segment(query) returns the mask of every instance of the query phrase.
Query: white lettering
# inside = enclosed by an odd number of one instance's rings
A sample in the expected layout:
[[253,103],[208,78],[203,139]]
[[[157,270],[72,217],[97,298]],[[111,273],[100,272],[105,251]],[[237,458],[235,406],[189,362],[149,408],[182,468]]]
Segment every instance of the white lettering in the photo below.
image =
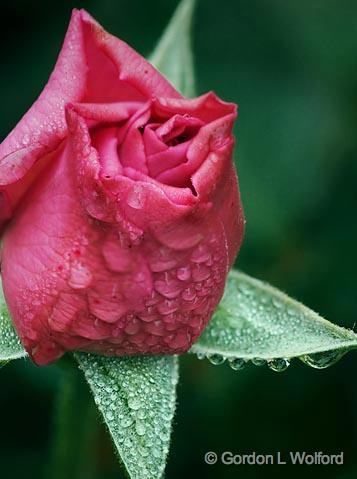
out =
[[286,461],[282,460],[281,455],[281,453],[279,452],[277,452],[277,464],[286,464]]

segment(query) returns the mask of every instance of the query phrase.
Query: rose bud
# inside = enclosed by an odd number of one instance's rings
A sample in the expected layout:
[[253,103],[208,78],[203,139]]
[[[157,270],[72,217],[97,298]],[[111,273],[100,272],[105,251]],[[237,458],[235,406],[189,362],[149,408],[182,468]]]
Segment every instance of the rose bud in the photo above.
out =
[[0,146],[0,220],[2,224],[2,275],[5,298],[17,331],[28,353],[37,364],[48,364],[72,349],[109,355],[156,354],[175,354],[187,351],[203,330],[221,299],[228,271],[234,260],[242,240],[244,223],[235,170],[231,159],[233,144],[232,127],[236,114],[236,105],[221,101],[213,92],[194,99],[184,98],[144,59],[123,42],[107,33],[87,12],[75,10],[57,63],[48,83],[38,99]]

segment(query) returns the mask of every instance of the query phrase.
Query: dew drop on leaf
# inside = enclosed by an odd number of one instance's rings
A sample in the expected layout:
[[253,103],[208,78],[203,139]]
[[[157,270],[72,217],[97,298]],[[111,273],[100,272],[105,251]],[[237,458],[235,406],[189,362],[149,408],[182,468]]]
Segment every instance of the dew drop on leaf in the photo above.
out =
[[135,430],[136,428],[136,432],[139,436],[143,436],[144,435],[146,431],[145,424],[142,422],[137,422],[136,425]]
[[276,372],[282,372],[286,370],[289,366],[290,364],[290,360],[286,358],[276,358],[269,361],[268,362],[268,367],[272,370]]
[[233,370],[237,371],[242,369],[246,366],[246,362],[244,359],[240,358],[230,358],[229,361],[229,365]]
[[224,356],[217,354],[209,354],[211,355],[207,355],[208,360],[214,365],[220,365],[224,363],[226,358]]
[[257,365],[265,364],[266,360],[272,361],[275,357],[277,361],[268,365],[279,370],[285,366],[284,358],[299,358],[310,366],[321,369],[332,365],[346,352],[357,348],[357,334],[353,331],[336,325],[327,321],[310,309],[268,284],[248,276],[235,270],[231,270],[226,283],[224,295],[212,318],[203,332],[191,348],[190,352],[195,354],[206,355],[215,353],[234,358],[243,358]]
[[137,398],[136,397],[132,398],[129,398],[128,403],[129,408],[133,410],[137,410],[140,409],[141,405],[141,401]]
[[336,362],[340,360],[343,355],[348,351],[344,350],[332,350],[324,352],[301,356],[300,359],[306,364],[311,367],[318,369],[324,369],[335,364]]
[[175,391],[178,378],[177,357],[173,356],[109,357],[102,357],[84,353],[75,353],[75,356],[84,372],[93,394],[107,424],[108,429],[126,468],[130,477],[134,479],[155,479],[162,477],[169,445],[171,426],[176,403]]
[[254,358],[250,361],[256,366],[262,366],[266,364],[266,360],[261,358]]

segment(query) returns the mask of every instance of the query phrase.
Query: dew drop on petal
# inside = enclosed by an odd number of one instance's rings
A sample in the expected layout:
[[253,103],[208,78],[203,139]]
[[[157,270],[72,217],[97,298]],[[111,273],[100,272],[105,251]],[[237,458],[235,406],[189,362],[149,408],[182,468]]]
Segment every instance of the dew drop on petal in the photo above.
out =
[[88,287],[91,283],[93,278],[91,273],[88,268],[79,262],[76,262],[71,265],[70,271],[70,275],[68,283],[71,288],[76,289],[84,289]]
[[182,281],[185,281],[191,278],[191,272],[190,267],[186,266],[188,267],[182,267],[177,270],[177,278]]
[[143,187],[140,185],[134,185],[127,198],[127,203],[131,208],[136,209],[138,210],[143,208],[144,204],[144,194]]

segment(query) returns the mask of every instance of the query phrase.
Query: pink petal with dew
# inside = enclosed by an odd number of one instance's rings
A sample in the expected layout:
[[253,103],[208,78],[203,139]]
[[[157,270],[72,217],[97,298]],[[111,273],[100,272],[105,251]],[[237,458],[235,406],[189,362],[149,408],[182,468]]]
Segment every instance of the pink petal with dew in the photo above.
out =
[[[108,33],[84,10],[79,11],[74,9],[58,60],[46,86],[34,104],[0,146],[0,188],[7,193],[9,207],[13,210],[24,193],[41,171],[43,164],[38,164],[38,160],[52,152],[67,135],[64,106],[68,103],[78,102],[93,103],[128,101],[134,102],[146,100],[154,95],[161,95],[180,98],[179,94],[149,63],[126,44]],[[8,185],[16,182],[16,187],[10,189]]]
[[[46,86],[34,104],[0,146],[0,185],[6,186],[17,181],[17,196],[20,196],[19,190],[24,191],[28,185],[24,182],[20,182],[26,174],[30,172],[35,162],[49,152],[56,148],[67,132],[64,111],[65,104],[70,101],[79,101],[85,92],[86,86],[87,67],[84,46],[81,15],[78,11],[74,10],[72,16],[58,60]],[[18,198],[11,193],[11,198],[13,205]]]

